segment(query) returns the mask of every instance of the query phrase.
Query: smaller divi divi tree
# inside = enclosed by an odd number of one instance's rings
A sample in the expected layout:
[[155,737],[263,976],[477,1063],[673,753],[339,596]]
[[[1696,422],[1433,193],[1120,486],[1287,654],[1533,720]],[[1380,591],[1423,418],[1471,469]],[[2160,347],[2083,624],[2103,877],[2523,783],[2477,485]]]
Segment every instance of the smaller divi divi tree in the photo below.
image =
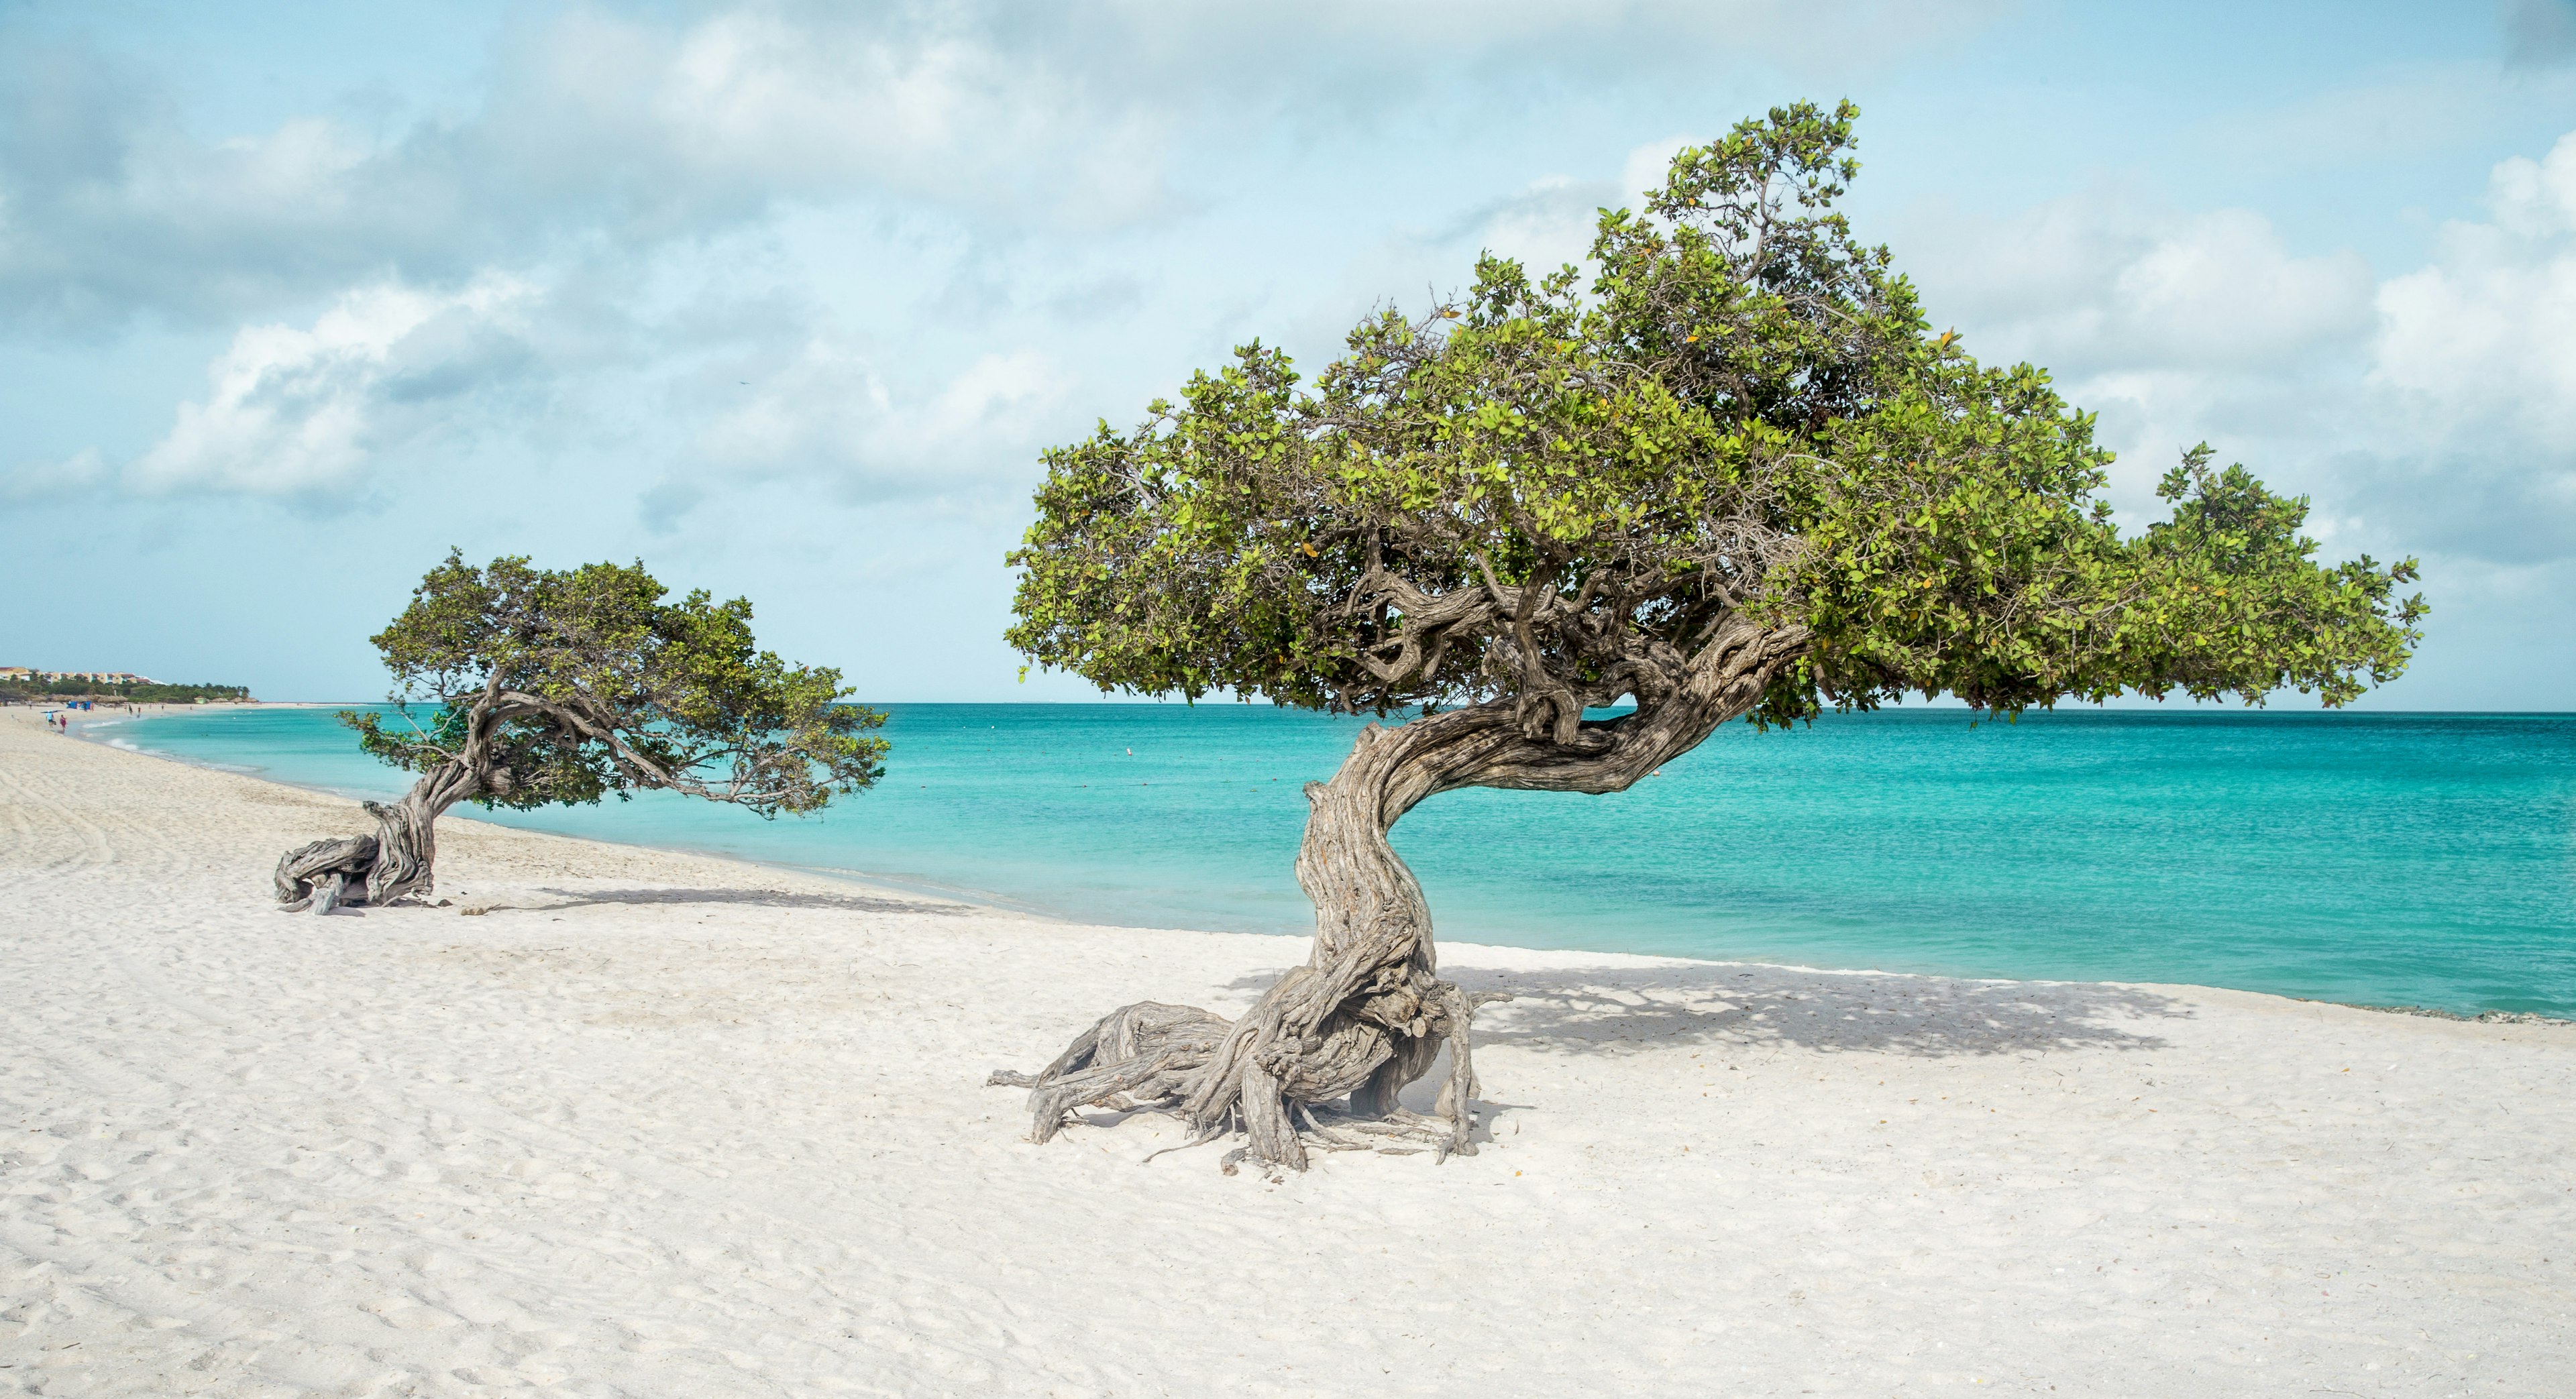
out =
[[460,800],[524,810],[661,788],[745,807],[764,817],[819,810],[836,794],[864,790],[881,774],[883,714],[845,703],[838,670],[789,665],[754,646],[747,599],[716,603],[701,589],[674,603],[643,567],[599,563],[561,571],[532,568],[524,557],[504,557],[478,569],[453,552],[421,581],[406,609],[374,640],[395,680],[396,714],[343,712],[365,752],[421,777],[399,802],[364,804],[379,825],[376,834],[306,844],[283,857],[275,874],[277,898],[288,910],[390,902],[432,890],[435,819]]
[[[1041,1073],[994,1076],[1030,1088],[1038,1141],[1081,1105],[1165,1105],[1210,1137],[1234,1125],[1263,1164],[1302,1167],[1307,1151],[1418,1136],[1455,1151],[1469,1144],[1469,1022],[1479,1000],[1437,976],[1428,908],[1386,831],[1419,801],[1464,786],[1603,793],[1624,789],[1738,717],[1769,727],[1925,692],[2003,712],[2122,694],[2261,697],[2290,686],[2337,705],[2403,669],[2422,604],[2397,592],[2414,564],[2316,563],[2304,507],[2195,449],[2162,482],[2167,518],[2125,535],[2100,497],[2110,456],[2037,368],[1985,368],[1928,324],[1885,249],[1860,245],[1834,204],[1853,173],[1850,106],[1783,108],[1677,157],[1640,212],[1604,211],[1586,272],[1570,267],[1536,282],[1510,260],[1481,259],[1471,294],[1412,318],[1390,310],[1363,321],[1311,387],[1257,343],[1142,421],[1053,452],[1023,549],[1012,643],[1032,659],[1129,692],[1263,696],[1285,705],[1416,717],[1366,729],[1331,781],[1314,784],[1296,874],[1318,912],[1314,952],[1238,1019],[1148,1002],[1111,1013]],[[1398,1091],[1429,1071],[1444,1043],[1453,1061],[1436,1116],[1405,1112]]]

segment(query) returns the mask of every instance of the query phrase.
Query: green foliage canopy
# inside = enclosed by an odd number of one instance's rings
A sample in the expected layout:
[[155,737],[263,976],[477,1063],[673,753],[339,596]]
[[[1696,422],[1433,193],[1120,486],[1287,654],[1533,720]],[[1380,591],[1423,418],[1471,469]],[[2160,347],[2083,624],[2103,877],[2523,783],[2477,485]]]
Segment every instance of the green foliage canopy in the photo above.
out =
[[2289,686],[2340,704],[2403,670],[2425,606],[2398,593],[2414,562],[2317,564],[2305,508],[2197,447],[2162,482],[2170,518],[2124,536],[2099,495],[2111,457],[2037,367],[1986,368],[1928,322],[1885,248],[1861,246],[1835,204],[1856,172],[1851,105],[1783,107],[1677,157],[1640,212],[1603,212],[1586,274],[1570,266],[1535,282],[1512,260],[1480,258],[1472,292],[1414,319],[1386,309],[1363,321],[1310,388],[1279,351],[1252,343],[1140,423],[1049,452],[1035,523],[1009,561],[1022,569],[1010,642],[1031,658],[1115,689],[1197,696],[1222,688],[1300,706],[1376,711],[1516,699],[1530,731],[1570,735],[1584,707],[1666,694],[1721,625],[1748,618],[1801,642],[1751,716],[1774,723],[1925,691],[2003,710],[2121,694],[2261,697]]
[[881,774],[883,714],[846,703],[837,670],[792,666],[754,645],[746,599],[717,604],[701,589],[674,603],[643,567],[598,563],[563,571],[536,569],[523,557],[504,557],[478,569],[453,551],[421,581],[408,607],[373,639],[393,675],[404,721],[417,701],[434,707],[426,723],[392,722],[382,713],[343,712],[366,752],[405,770],[426,773],[459,762],[480,773],[473,800],[524,809],[658,787],[742,805],[764,816],[819,810],[835,794],[863,790]]

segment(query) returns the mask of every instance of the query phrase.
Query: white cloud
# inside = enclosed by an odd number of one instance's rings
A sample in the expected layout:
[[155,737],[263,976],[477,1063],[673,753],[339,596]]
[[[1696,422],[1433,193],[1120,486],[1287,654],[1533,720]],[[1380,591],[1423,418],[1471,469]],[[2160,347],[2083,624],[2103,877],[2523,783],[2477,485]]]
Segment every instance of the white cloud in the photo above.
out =
[[1623,161],[1617,187],[1618,191],[1613,207],[1640,208],[1645,191],[1662,189],[1666,182],[1673,156],[1682,149],[1710,139],[1706,134],[1695,137],[1687,133],[1673,135],[1641,144],[1631,150]]
[[2464,576],[2576,557],[2576,133],[2539,159],[2509,159],[2492,171],[2489,219],[2444,225],[2430,263],[2381,280],[2354,253],[2293,251],[2261,216],[2242,210],[2171,212],[2095,190],[1999,223],[1933,216],[1926,237],[1905,240],[1935,318],[1957,316],[1972,349],[1990,361],[2027,358],[2052,368],[2072,401],[2102,413],[2105,440],[2124,456],[2114,482],[2124,506],[2148,506],[2144,488],[2181,447],[2204,437],[2282,487],[2314,497],[2313,531],[2337,547],[2448,556]]
[[110,472],[103,453],[95,447],[85,447],[61,460],[27,463],[0,475],[0,497],[21,500],[78,494],[105,482]]
[[67,333],[96,336],[140,309],[217,323],[382,277],[439,285],[599,239],[639,247],[722,234],[799,202],[906,201],[1021,230],[1090,231],[1189,213],[1165,174],[1183,156],[1239,161],[1265,141],[1372,133],[1460,81],[1503,92],[1568,77],[1629,81],[1780,64],[1840,74],[1970,37],[2002,0],[1856,5],[1825,20],[1788,0],[1393,5],[1357,0],[1293,7],[1216,6],[1161,0],[1062,8],[962,1],[949,5],[742,3],[669,13],[574,7],[511,37],[481,94],[459,110],[384,134],[311,114],[210,141],[192,132],[160,85],[78,48],[0,27],[0,307]]
[[2294,255],[2264,216],[2236,208],[2189,214],[2147,209],[2114,193],[2099,190],[2061,199],[2001,223],[1953,217],[1934,221],[1921,238],[1906,240],[1906,265],[1930,290],[1934,318],[1959,317],[1979,338],[1974,348],[1989,359],[2032,359],[2073,377],[2170,369],[2273,369],[2356,339],[2372,326],[2374,282],[2368,264],[2354,252]]
[[2267,220],[2246,210],[2223,210],[2197,218],[2160,238],[2120,271],[2103,329],[2171,362],[2224,366],[2263,362],[2348,338],[2367,325],[2371,275],[2366,261],[2350,251],[2300,258],[2289,253]]
[[2562,137],[2542,160],[2517,157],[2501,163],[2491,176],[2491,200],[2500,225],[2509,231],[2526,236],[2543,237],[2576,232],[2576,132]]
[[[2150,205],[2114,189],[2094,188],[2004,219],[1975,219],[1944,208],[1922,212],[1893,241],[1935,325],[1962,331],[1967,349],[1989,363],[2031,362],[2046,367],[2071,403],[2098,414],[2100,439],[2117,453],[2110,498],[2143,518],[2160,511],[2152,487],[2182,449],[2205,439],[2293,491],[2316,486],[2299,468],[2343,444],[2374,319],[2372,270],[2356,253],[2292,251],[2266,218],[2241,208],[2191,212]],[[2361,537],[2367,532],[2332,518],[2353,500],[2319,488],[2315,529]]]
[[794,14],[771,6],[719,10],[677,27],[583,11],[567,17],[527,53],[468,138],[532,198],[573,194],[648,233],[738,219],[780,200],[892,194],[994,214],[1082,225],[1131,219],[1161,202],[1165,123],[1142,94],[1117,91],[1044,55],[1007,53],[971,15],[940,11]]
[[744,5],[673,24],[577,8],[507,51],[482,102],[459,116],[374,137],[330,116],[298,116],[267,130],[207,140],[194,135],[153,83],[87,54],[0,32],[0,313],[15,312],[19,334],[42,326],[81,337],[112,333],[142,309],[203,323],[387,277],[417,284],[453,284],[490,265],[526,265],[582,244],[645,251],[753,224],[788,202],[911,200],[1014,223],[1082,228],[1134,220],[1166,202],[1161,172],[1172,113],[1151,94],[1096,82],[1049,55],[1005,52],[989,34],[927,10],[911,18],[850,14],[793,17],[773,7]]
[[2519,424],[2566,469],[2576,457],[2576,133],[2569,134],[2540,161],[2520,157],[2498,166],[2490,184],[2494,222],[2446,224],[2435,263],[2389,281],[2378,293],[2382,322],[2372,382],[2396,393],[2446,433],[2490,435],[2501,423]]
[[602,267],[578,264],[533,278],[489,273],[451,291],[387,282],[342,295],[309,322],[246,326],[206,366],[204,392],[179,405],[167,433],[106,479],[57,467],[19,472],[13,490],[71,491],[111,482],[139,494],[209,491],[336,505],[370,492],[407,463],[457,459],[472,440],[495,438],[567,462],[611,461],[651,484],[637,497],[642,520],[664,533],[703,501],[716,480],[811,482],[847,501],[982,495],[1024,476],[1046,440],[1077,425],[1058,420],[1075,377],[1050,355],[1030,348],[890,356],[836,312],[793,294],[792,269],[740,266],[753,252],[740,242],[669,252],[620,285]]
[[1032,462],[1073,380],[1052,358],[1032,350],[985,354],[925,393],[892,388],[868,357],[844,343],[817,337],[789,363],[773,371],[744,401],[717,414],[697,437],[700,457],[716,467],[751,478],[803,475],[831,482],[847,497],[862,499],[980,489]]
[[1061,400],[1068,381],[1049,356],[1030,349],[984,355],[944,387],[933,401],[921,424],[935,442],[958,434],[1018,436],[1033,428],[1039,415]]
[[2498,165],[2490,181],[2491,222],[2457,221],[2443,226],[2433,263],[2389,280],[2379,290],[2380,323],[2368,382],[2379,398],[2370,421],[2390,446],[2367,453],[2364,468],[2390,490],[2420,493],[2422,521],[2455,547],[2506,563],[2525,564],[2576,557],[2576,133],[2570,133],[2541,159],[2517,158]]
[[1482,212],[1469,236],[1451,240],[1449,246],[1426,249],[1447,269],[1465,269],[1474,253],[1484,251],[1519,261],[1534,278],[1543,276],[1568,263],[1587,266],[1600,208],[1620,202],[1612,191],[1598,184],[1553,180],[1538,184]]
[[209,392],[203,400],[182,403],[170,431],[129,466],[126,479],[146,492],[198,488],[272,495],[339,491],[363,469],[389,417],[418,418],[421,401],[446,397],[493,331],[508,332],[533,290],[513,278],[487,277],[458,292],[438,294],[390,284],[347,294],[305,330],[281,324],[246,327],[208,368]]

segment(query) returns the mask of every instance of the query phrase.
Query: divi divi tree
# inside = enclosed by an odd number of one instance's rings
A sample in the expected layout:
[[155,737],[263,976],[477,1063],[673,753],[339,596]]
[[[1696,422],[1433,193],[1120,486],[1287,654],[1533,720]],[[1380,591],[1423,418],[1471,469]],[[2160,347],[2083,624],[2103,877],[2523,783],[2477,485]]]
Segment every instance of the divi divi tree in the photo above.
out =
[[399,802],[364,804],[379,826],[375,834],[315,842],[287,853],[276,870],[276,897],[290,910],[388,902],[433,889],[433,822],[459,800],[523,810],[662,789],[745,807],[764,817],[821,810],[835,794],[864,790],[881,774],[883,715],[847,703],[837,670],[789,665],[754,646],[748,600],[715,603],[703,589],[674,602],[643,567],[598,563],[561,571],[534,568],[521,556],[472,567],[454,552],[425,576],[405,610],[373,640],[395,680],[399,713],[343,712],[363,750],[420,778]]
[[[1623,790],[1737,718],[1772,727],[1924,692],[2000,712],[2122,695],[2261,698],[2287,686],[2337,705],[2400,673],[2418,636],[2413,561],[2320,563],[2301,529],[2306,507],[2196,448],[2162,479],[2165,520],[2124,534],[2100,496],[2111,457],[2037,367],[1985,367],[1929,323],[1886,249],[1862,245],[1834,204],[1852,176],[1852,107],[1789,106],[1677,157],[1640,212],[1603,212],[1589,261],[1534,281],[1516,262],[1485,256],[1463,300],[1365,319],[1311,386],[1258,342],[1148,410],[1142,424],[1053,451],[1024,546],[1011,642],[1031,659],[1116,690],[1195,697],[1220,690],[1316,709],[1414,717],[1365,729],[1332,780],[1307,785],[1310,814],[1295,872],[1318,913],[1313,953],[1238,1020],[1151,1002],[1111,1013],[1040,1074],[995,1076],[1030,1088],[1039,1141],[1082,1104],[1162,1104],[1210,1137],[1239,1126],[1258,1162],[1302,1168],[1308,1151],[1416,1135],[1469,1151],[1472,997],[1438,976],[1428,908],[1386,833],[1417,802],[1464,786],[1601,793]],[[1398,1090],[1429,1071],[1445,1043],[1452,1067],[1435,1116],[1405,1111]]]

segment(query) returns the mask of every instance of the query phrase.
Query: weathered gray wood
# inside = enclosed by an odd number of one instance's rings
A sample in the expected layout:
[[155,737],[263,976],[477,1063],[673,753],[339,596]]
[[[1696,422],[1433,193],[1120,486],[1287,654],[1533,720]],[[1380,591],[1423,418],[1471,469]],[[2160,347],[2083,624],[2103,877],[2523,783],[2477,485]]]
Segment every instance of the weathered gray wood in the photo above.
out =
[[277,898],[286,911],[301,911],[311,906],[324,885],[343,883],[352,876],[362,878],[375,861],[377,850],[376,836],[358,836],[340,839],[317,841],[288,852],[281,860],[274,874]]
[[[426,896],[434,890],[434,822],[447,808],[479,791],[495,775],[476,771],[468,759],[458,759],[424,774],[403,798],[391,804],[361,803],[378,824],[375,835],[312,842],[283,856],[274,874],[277,897],[283,910],[327,912],[332,905],[385,905],[409,896]],[[338,881],[329,900],[317,897],[325,884]]]

